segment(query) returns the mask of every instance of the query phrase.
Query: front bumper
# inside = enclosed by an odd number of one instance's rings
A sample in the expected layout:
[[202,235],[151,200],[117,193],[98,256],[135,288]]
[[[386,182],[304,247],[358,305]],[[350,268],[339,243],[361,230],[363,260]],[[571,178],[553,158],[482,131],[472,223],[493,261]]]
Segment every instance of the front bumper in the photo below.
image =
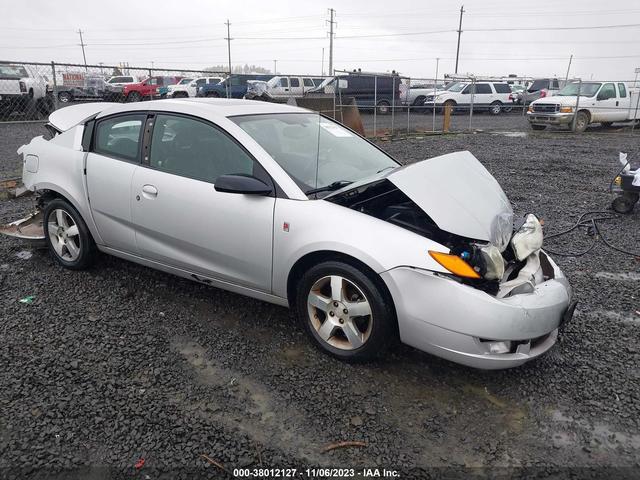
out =
[[572,120],[574,115],[573,113],[561,113],[527,112],[527,118],[529,122],[533,124],[548,125],[565,125],[570,124]]
[[[388,287],[395,303],[401,340],[408,345],[454,362],[481,369],[500,369],[518,366],[539,356],[547,351],[555,344],[559,327],[572,315],[575,305],[571,303],[571,288],[565,276],[550,258],[546,257],[552,272],[548,279],[537,284],[531,293],[516,294],[503,298],[497,298],[480,290],[435,273],[408,267],[399,267],[385,272],[381,275]],[[506,341],[511,342],[511,349],[506,353],[491,353],[489,340],[493,342]]]

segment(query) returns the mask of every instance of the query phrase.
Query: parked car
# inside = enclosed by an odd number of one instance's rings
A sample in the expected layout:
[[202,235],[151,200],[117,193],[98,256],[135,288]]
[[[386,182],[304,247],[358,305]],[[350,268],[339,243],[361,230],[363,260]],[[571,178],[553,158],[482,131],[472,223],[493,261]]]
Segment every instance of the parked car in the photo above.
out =
[[203,283],[293,308],[313,343],[325,352],[345,361],[365,360],[377,356],[396,337],[411,346],[469,366],[491,369],[518,366],[548,351],[556,341],[559,327],[571,317],[575,306],[567,278],[542,248],[542,228],[536,216],[528,213],[522,226],[514,231],[512,206],[494,178],[470,152],[458,152],[403,166],[367,140],[318,113],[287,105],[241,100],[176,101],[172,99],[144,104],[96,104],[92,114],[84,104],[61,109],[51,114],[49,122],[61,132],[50,140],[38,136],[21,148],[24,186],[36,192],[44,226],[42,236],[56,262],[72,271],[88,267],[97,250]]
[[98,74],[83,74],[81,85],[66,86],[68,85],[59,85],[54,89],[60,103],[68,103],[72,101],[96,101],[104,99],[107,90],[106,89],[107,84],[102,76]]
[[109,78],[106,82],[104,95],[103,99],[107,101],[116,101],[123,98],[123,91],[124,85],[137,83],[133,76],[123,75],[118,76],[113,76]]
[[554,78],[543,78],[539,79],[536,79],[525,89],[516,96],[516,104],[528,104],[540,98],[542,98],[556,94],[559,90],[565,86],[565,81]]
[[508,83],[504,82],[487,82],[481,81],[474,83],[468,81],[466,82],[457,82],[448,86],[446,90],[438,92],[434,95],[427,95],[424,105],[429,108],[441,109],[445,107],[450,106],[454,111],[462,109],[466,111],[470,110],[473,99],[473,107],[474,111],[488,111],[492,114],[497,115],[504,111],[510,110],[512,106],[509,97],[511,94],[511,89]]
[[375,109],[380,114],[390,114],[393,107],[401,105],[400,92],[401,78],[397,75],[386,75],[369,73],[356,72],[328,78],[319,86],[309,91],[306,95],[324,95],[350,97],[354,98],[359,108],[364,109]]
[[267,81],[253,80],[249,80],[247,86],[247,92],[244,97],[248,99],[259,99],[269,101],[285,101],[292,97],[301,97],[321,84],[326,79],[319,77],[312,77],[276,76]]
[[47,101],[47,79],[37,71],[34,67],[27,65],[0,63],[0,116],[8,116],[15,112],[30,117],[37,115],[38,112],[48,113],[50,105]]
[[168,76],[153,76],[145,79],[140,82],[129,84],[124,84],[122,92],[122,96],[126,101],[133,102],[140,101],[147,98],[151,99],[160,97],[165,94],[169,85],[173,85],[179,82],[182,77]]
[[432,95],[436,92],[445,89],[445,84],[435,84],[431,83],[415,84],[413,83],[401,89],[400,99],[402,104],[406,106],[423,106],[427,96]]
[[233,74],[217,84],[211,84],[207,83],[200,88],[198,90],[197,96],[204,97],[215,97],[226,98],[227,96],[230,98],[242,99],[247,92],[247,80],[261,80],[266,81],[272,78],[274,75],[250,74]]
[[219,83],[223,79],[220,77],[201,77],[196,79],[192,79],[188,82],[181,81],[178,85],[169,86],[167,97],[172,98],[181,98],[194,97],[197,95],[198,89],[206,84],[210,84],[214,85]]
[[181,78],[177,83],[169,85],[165,87],[160,92],[162,97],[167,98],[173,96],[172,92],[174,92],[176,88],[187,88],[190,83],[195,79],[192,78]]
[[640,119],[640,112],[637,108],[640,91],[636,88],[631,88],[624,82],[574,82],[567,85],[554,96],[536,100],[528,107],[527,118],[533,130],[543,130],[548,125],[561,125],[568,126],[577,132],[583,132],[590,123],[599,123],[606,127],[615,122],[625,122]]

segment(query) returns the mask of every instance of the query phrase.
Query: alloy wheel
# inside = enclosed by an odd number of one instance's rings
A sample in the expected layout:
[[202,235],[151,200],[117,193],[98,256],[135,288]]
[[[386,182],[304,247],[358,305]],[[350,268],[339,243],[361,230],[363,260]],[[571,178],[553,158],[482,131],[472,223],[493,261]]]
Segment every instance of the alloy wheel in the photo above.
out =
[[65,261],[73,262],[77,260],[81,253],[81,245],[78,226],[70,215],[64,209],[56,209],[51,211],[48,218],[47,225],[50,243],[58,256]]
[[343,350],[354,350],[363,346],[371,335],[373,324],[373,317],[370,303],[360,288],[353,282],[339,275],[329,275],[321,278],[315,282],[309,292],[307,301],[309,320],[313,328],[320,339],[333,347]]

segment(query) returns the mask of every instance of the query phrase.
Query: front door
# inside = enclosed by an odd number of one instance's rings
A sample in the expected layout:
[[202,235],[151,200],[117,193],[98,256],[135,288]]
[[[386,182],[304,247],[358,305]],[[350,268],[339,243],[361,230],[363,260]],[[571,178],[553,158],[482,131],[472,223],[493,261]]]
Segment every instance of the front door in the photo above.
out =
[[154,122],[149,158],[135,173],[132,182],[133,222],[136,229],[136,239],[139,255],[145,258],[193,272],[267,292],[271,291],[272,247],[274,197],[217,192],[213,186],[217,178],[225,174],[248,174],[272,182],[260,165],[230,136],[211,124],[191,117],[165,114],[159,114],[150,121]]
[[593,122],[612,122],[620,119],[616,116],[619,112],[618,108],[619,104],[619,100],[617,96],[615,85],[614,83],[604,83],[595,98],[591,109]]
[[128,113],[97,120],[92,147],[87,156],[86,171],[88,194],[91,212],[99,233],[105,245],[115,249],[131,253],[136,253],[135,233],[131,223],[131,183],[135,170],[139,167],[143,128],[146,118],[145,114]]

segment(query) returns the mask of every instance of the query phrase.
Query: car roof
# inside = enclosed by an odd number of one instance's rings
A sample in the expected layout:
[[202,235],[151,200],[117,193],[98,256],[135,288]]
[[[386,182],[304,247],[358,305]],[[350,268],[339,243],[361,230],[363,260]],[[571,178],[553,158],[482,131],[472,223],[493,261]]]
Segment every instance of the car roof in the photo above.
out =
[[101,111],[99,115],[101,117],[121,112],[147,110],[168,111],[176,110],[183,111],[185,107],[192,107],[195,114],[199,112],[203,114],[214,114],[226,117],[244,115],[278,113],[306,113],[310,110],[288,105],[252,100],[209,98],[183,98],[179,99],[165,99],[148,101],[143,103],[131,103],[117,104]]

